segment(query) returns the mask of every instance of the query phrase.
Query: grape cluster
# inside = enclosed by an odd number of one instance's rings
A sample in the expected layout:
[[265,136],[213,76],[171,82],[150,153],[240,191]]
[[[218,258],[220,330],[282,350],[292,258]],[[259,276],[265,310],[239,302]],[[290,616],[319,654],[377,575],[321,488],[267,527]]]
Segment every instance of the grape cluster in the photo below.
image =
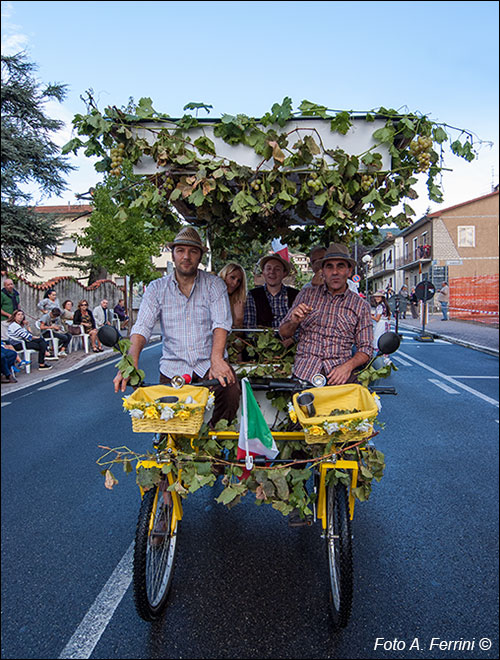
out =
[[433,142],[430,137],[419,136],[417,140],[412,141],[410,145],[410,151],[413,156],[417,158],[418,164],[417,172],[424,172],[428,170],[431,164],[431,156],[430,149],[432,148]]
[[361,178],[361,189],[364,191],[368,191],[372,186],[375,180],[373,176],[367,174],[363,174]]
[[256,179],[250,183],[250,187],[254,190],[256,191],[260,190],[262,183],[261,179],[258,178]]
[[312,173],[310,178],[306,181],[307,186],[313,190],[318,191],[323,188],[322,182],[318,179],[318,175],[316,173]]
[[121,172],[121,168],[124,157],[125,146],[122,142],[115,147],[110,150],[111,163],[111,167],[110,174],[114,176],[120,176]]
[[172,192],[175,187],[175,182],[173,178],[169,176],[165,179],[164,186],[164,188],[169,195]]

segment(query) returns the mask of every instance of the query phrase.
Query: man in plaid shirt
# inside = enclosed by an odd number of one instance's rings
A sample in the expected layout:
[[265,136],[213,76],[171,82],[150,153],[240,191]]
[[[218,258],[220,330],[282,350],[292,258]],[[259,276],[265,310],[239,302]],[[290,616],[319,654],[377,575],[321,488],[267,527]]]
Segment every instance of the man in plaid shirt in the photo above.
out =
[[244,316],[244,328],[268,327],[277,329],[293,303],[298,293],[297,289],[282,284],[283,279],[290,273],[290,264],[278,254],[271,254],[264,257],[260,260],[260,265],[265,282],[263,286],[256,287],[248,292]]
[[[372,354],[373,331],[369,304],[349,289],[347,281],[355,264],[345,245],[331,244],[327,250],[321,265],[324,283],[314,287],[305,287],[298,295],[293,306],[282,321],[279,330],[281,338],[288,339],[298,332],[298,343],[293,372],[296,377],[310,381],[315,374],[322,373],[326,376],[328,385],[338,385],[356,381],[354,369],[368,362]],[[353,344],[357,348],[356,353],[352,355]]]

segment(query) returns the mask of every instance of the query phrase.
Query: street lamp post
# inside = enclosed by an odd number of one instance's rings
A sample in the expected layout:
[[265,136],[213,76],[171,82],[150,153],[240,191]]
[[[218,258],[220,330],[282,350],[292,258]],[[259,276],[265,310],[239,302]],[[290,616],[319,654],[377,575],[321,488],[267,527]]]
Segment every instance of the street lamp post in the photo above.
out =
[[365,267],[365,293],[367,299],[368,297],[368,276],[370,271],[372,267],[372,257],[370,254],[366,254],[362,257],[362,261]]

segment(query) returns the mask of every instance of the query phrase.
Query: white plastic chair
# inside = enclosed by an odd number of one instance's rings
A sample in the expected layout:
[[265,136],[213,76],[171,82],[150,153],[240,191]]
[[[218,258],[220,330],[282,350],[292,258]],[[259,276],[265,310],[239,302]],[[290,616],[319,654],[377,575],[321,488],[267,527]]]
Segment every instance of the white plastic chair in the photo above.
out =
[[[41,326],[41,321],[36,319],[35,323],[35,327],[40,331],[40,335],[48,342],[51,342],[52,344],[54,358],[58,358],[59,348],[58,350],[59,343],[59,339],[54,336],[54,333],[52,329],[42,331]],[[46,332],[50,334],[47,336],[43,336]]]
[[[68,347],[68,351],[70,351],[70,347],[72,347],[73,343],[80,345],[80,341],[85,352],[85,353],[89,353],[89,335],[85,333],[83,325],[80,325],[80,334],[76,335],[72,335],[70,343]],[[73,322],[68,320],[66,321],[67,325],[74,325]]]
[[[16,349],[16,353],[21,356],[22,360],[25,360],[23,365],[27,374],[30,374],[31,370],[31,355],[39,352],[33,349],[28,349],[24,340],[16,338],[14,344],[21,344],[22,348],[17,350]],[[2,344],[7,344],[12,345],[12,342],[9,340],[6,341],[2,340]]]

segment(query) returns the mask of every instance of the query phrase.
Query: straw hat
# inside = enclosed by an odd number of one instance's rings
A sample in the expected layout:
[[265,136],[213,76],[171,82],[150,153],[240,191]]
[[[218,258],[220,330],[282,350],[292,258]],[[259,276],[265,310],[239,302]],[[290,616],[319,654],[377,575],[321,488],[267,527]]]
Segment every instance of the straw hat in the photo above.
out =
[[190,226],[186,226],[179,231],[172,242],[167,243],[167,245],[172,251],[175,246],[193,246],[201,250],[202,254],[207,252],[209,250],[203,244],[200,236],[194,228]]
[[333,259],[340,259],[344,260],[348,262],[350,266],[354,267],[356,265],[356,261],[350,256],[347,246],[341,244],[331,243],[328,248],[321,262],[322,267],[326,261]]
[[290,263],[281,257],[281,255],[275,253],[273,254],[267,255],[260,259],[259,265],[262,271],[267,262],[272,259],[277,261],[281,263],[284,267],[285,275],[286,277],[290,272],[291,268]]
[[378,290],[373,294],[376,298],[376,296],[383,297],[385,298],[387,294],[386,295],[386,291],[382,290]]

